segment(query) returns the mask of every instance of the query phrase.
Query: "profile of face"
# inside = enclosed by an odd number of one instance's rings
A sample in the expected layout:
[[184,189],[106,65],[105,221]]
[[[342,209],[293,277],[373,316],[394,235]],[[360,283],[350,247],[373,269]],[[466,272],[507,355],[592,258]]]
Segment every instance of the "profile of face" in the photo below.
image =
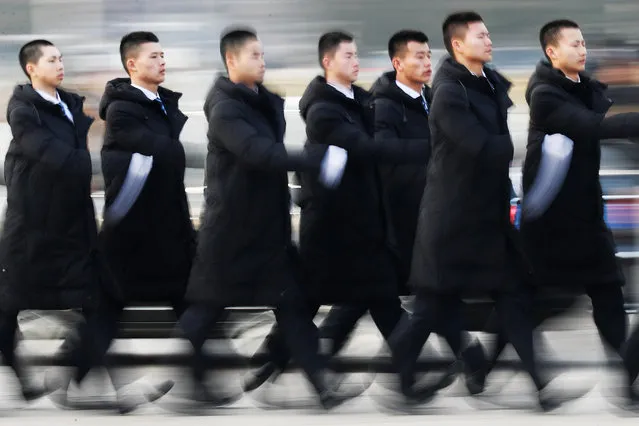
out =
[[429,83],[432,75],[431,52],[428,43],[421,43],[414,41],[410,41],[402,51],[392,60],[393,66],[397,73],[403,75],[407,80],[418,83],[425,84]]
[[32,81],[37,81],[40,83],[50,87],[57,87],[62,84],[64,77],[64,66],[62,56],[57,47],[53,46],[42,46],[40,48],[42,56],[34,63],[26,63],[26,70]]
[[556,45],[548,45],[546,49],[546,53],[551,60],[554,67],[562,70],[568,74],[576,74],[585,70],[587,55],[586,43],[580,29],[576,28],[563,28],[560,31]]
[[354,42],[341,42],[332,56],[328,54],[324,56],[322,63],[327,73],[345,83],[350,84],[356,82],[359,74],[359,60],[356,43]]
[[464,58],[469,61],[485,63],[492,61],[492,42],[487,27],[482,21],[469,23],[467,29],[463,38],[453,38],[452,43],[453,48],[456,54]]
[[126,64],[130,76],[150,84],[160,85],[165,81],[166,67],[166,63],[161,44],[156,42],[148,42],[140,45],[134,50],[133,55],[127,59]]
[[259,39],[253,39],[247,41],[237,50],[233,52],[228,52],[226,56],[227,66],[230,74],[241,81],[250,84],[259,84],[263,83],[266,68],[265,63],[263,45]]

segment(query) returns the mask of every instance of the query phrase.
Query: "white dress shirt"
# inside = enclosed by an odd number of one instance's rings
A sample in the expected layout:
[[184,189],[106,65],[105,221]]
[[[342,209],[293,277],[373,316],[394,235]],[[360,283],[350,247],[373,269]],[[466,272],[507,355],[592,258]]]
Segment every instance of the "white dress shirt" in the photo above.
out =
[[74,121],[73,116],[68,107],[61,99],[58,92],[56,90],[56,97],[53,97],[49,94],[43,91],[36,89],[34,89],[41,97],[47,101],[56,105],[61,105],[66,117],[73,123]]
[[332,82],[327,82],[327,84],[331,86],[348,98],[350,99],[354,99],[354,91],[350,88],[344,86],[338,83]]
[[151,92],[151,91],[141,86],[132,83],[131,86],[139,90],[149,99],[153,101],[155,101],[159,96],[159,94]]
[[397,80],[395,80],[397,86],[409,96],[414,99],[421,97],[422,99],[423,104],[425,104],[428,112],[428,103],[422,93],[416,91],[412,88]]
[[416,91],[412,88],[397,80],[395,80],[397,86],[408,95],[412,98],[415,99],[423,95],[420,92]]

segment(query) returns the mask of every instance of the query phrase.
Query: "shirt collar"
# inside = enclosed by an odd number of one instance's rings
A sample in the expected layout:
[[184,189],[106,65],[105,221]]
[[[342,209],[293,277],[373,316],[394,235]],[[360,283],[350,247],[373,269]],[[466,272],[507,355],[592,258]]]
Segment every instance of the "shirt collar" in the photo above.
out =
[[577,80],[575,80],[566,75],[565,77],[571,81],[575,83],[580,83],[581,81],[579,74],[577,77]]
[[352,89],[353,88],[348,88],[338,83],[332,82],[327,82],[327,84],[331,86],[348,98],[350,99],[354,99],[354,93]]
[[414,99],[416,99],[422,96],[421,92],[416,91],[412,88],[397,80],[395,80],[396,85],[409,96]]
[[[482,69],[482,77],[487,78],[486,74],[485,73],[483,67]],[[469,71],[473,76],[478,77],[474,72],[469,69]]]
[[50,95],[50,94],[38,89],[34,89],[41,97],[47,101],[57,105],[61,103],[61,100],[57,91],[57,89],[55,93],[57,95],[54,97]]
[[156,93],[154,93],[147,89],[138,85],[132,83],[131,86],[134,87],[142,92],[148,99],[153,100],[157,99],[160,96]]

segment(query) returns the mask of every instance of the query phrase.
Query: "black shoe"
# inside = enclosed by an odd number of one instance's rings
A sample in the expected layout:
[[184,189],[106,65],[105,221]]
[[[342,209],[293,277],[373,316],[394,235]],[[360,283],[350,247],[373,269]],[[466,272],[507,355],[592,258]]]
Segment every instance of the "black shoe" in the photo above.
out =
[[329,410],[337,407],[348,401],[361,395],[366,389],[364,386],[357,386],[359,385],[349,386],[344,384],[344,375],[340,374],[330,374],[326,371],[321,373],[314,383],[319,395],[320,403],[324,409]]
[[479,341],[475,341],[472,345],[468,346],[462,353],[464,377],[465,386],[471,395],[476,395],[482,393],[485,389],[485,385],[487,374],[487,364],[485,352],[483,346]]
[[383,391],[379,393],[374,391],[371,396],[376,403],[384,409],[396,413],[409,413],[416,414],[415,409],[419,410],[435,398],[439,389],[439,385],[438,381],[433,382],[431,379],[423,382],[418,382],[414,385],[408,388],[399,382],[386,384],[382,387]]
[[48,395],[56,391],[59,388],[50,388],[41,384],[40,386],[29,386],[22,389],[22,394],[25,401],[30,402],[38,399]]
[[174,387],[174,382],[170,380],[162,382],[159,386],[151,385],[146,389],[142,389],[132,384],[117,392],[117,408],[120,414],[127,414],[150,402],[155,402],[167,394]]
[[449,366],[445,372],[436,382],[436,386],[438,390],[441,390],[450,387],[454,383],[457,376],[461,368],[460,364],[459,362],[455,362]]
[[360,389],[347,391],[339,389],[328,389],[319,394],[321,406],[325,409],[330,410],[339,406],[346,402],[359,396],[364,392]]
[[273,380],[278,377],[280,372],[278,368],[273,362],[268,362],[257,369],[246,374],[243,381],[243,388],[244,392],[250,392],[255,390],[264,384],[267,380],[271,379]]
[[569,402],[576,400],[584,396],[589,392],[591,388],[586,388],[570,390],[559,390],[553,387],[553,382],[549,382],[545,387],[538,391],[538,403],[540,408],[545,412],[549,412],[554,410]]
[[154,402],[158,400],[164,396],[171,391],[175,384],[175,382],[171,380],[167,380],[162,382],[158,385],[153,385],[143,393],[148,402]]
[[195,403],[217,407],[222,407],[230,405],[237,401],[242,395],[227,395],[217,394],[209,390],[209,388],[203,383],[196,381],[193,386],[191,396],[191,400]]
[[30,402],[51,394],[55,392],[64,386],[64,382],[61,378],[57,378],[49,374],[45,373],[42,383],[36,385],[32,384],[22,384],[22,394],[25,401]]
[[431,383],[426,383],[422,384],[418,382],[408,391],[403,392],[405,399],[405,405],[410,406],[422,405],[429,402],[435,397],[437,393],[442,387],[443,382],[442,381],[433,384]]

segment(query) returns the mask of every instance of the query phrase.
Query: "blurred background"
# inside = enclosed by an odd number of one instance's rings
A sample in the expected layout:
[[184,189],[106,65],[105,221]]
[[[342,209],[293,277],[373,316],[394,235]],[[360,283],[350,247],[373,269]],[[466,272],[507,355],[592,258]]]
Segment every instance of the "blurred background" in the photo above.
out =
[[[429,34],[436,64],[444,53],[440,25],[448,13],[464,9],[474,9],[482,15],[491,33],[494,46],[494,65],[513,81],[512,97],[516,105],[510,112],[509,118],[515,149],[511,178],[519,196],[520,164],[525,154],[528,120],[528,111],[523,95],[529,77],[542,54],[538,40],[538,29],[547,21],[563,17],[573,19],[581,25],[589,48],[588,70],[610,86],[610,97],[616,102],[611,112],[639,110],[639,1],[633,0],[398,0],[202,0],[0,0],[0,107],[4,111],[14,85],[26,81],[17,61],[18,50],[23,43],[35,38],[47,38],[59,47],[65,58],[65,87],[87,96],[87,113],[94,115],[105,84],[110,79],[124,75],[118,53],[119,39],[127,32],[138,30],[153,31],[158,35],[166,52],[167,66],[166,87],[184,93],[180,106],[190,118],[181,136],[188,158],[186,180],[194,221],[198,218],[202,204],[203,169],[206,150],[206,122],[202,112],[204,98],[217,73],[222,70],[218,41],[223,28],[232,24],[248,24],[256,29],[264,44],[267,64],[266,84],[286,98],[287,146],[299,149],[306,135],[298,111],[299,97],[308,83],[319,71],[316,55],[317,40],[323,32],[343,28],[356,36],[361,58],[360,84],[367,87],[383,72],[392,68],[386,52],[387,39],[401,28],[417,28]],[[636,204],[639,175],[639,150],[633,141],[618,140],[602,143],[602,179],[606,200],[608,222],[614,232],[629,279],[634,276],[639,211]],[[102,212],[102,186],[99,158],[103,127],[98,119],[91,130],[90,145],[94,162],[94,198],[98,215]],[[0,116],[0,157],[4,158],[11,135],[3,112]],[[5,189],[0,186],[0,195],[4,199]]]
[[[17,50],[25,42],[38,36],[55,42],[66,57],[66,86],[87,95],[89,112],[94,113],[106,80],[123,75],[118,53],[119,40],[124,33],[136,30],[150,30],[158,35],[166,51],[167,65],[167,87],[183,92],[182,107],[192,117],[182,136],[190,152],[204,154],[205,125],[201,112],[203,98],[217,71],[221,69],[218,41],[220,32],[231,23],[251,24],[263,39],[268,69],[267,82],[282,94],[289,97],[289,130],[286,143],[303,144],[304,134],[296,109],[297,98],[318,70],[316,52],[317,39],[322,32],[338,28],[348,30],[356,36],[362,60],[361,84],[366,86],[391,65],[386,53],[386,43],[391,34],[401,28],[418,28],[429,34],[436,61],[442,55],[441,22],[452,11],[469,8],[478,11],[484,18],[491,32],[495,48],[494,63],[514,81],[513,97],[517,104],[511,129],[517,146],[516,165],[524,152],[527,117],[523,95],[527,78],[541,54],[538,42],[538,30],[545,21],[566,16],[580,23],[590,47],[589,67],[600,78],[624,90],[616,90],[616,101],[628,106],[637,96],[628,87],[639,83],[639,2],[631,0],[520,0],[516,1],[498,0],[397,0],[393,2],[378,0],[273,0],[2,0],[0,7],[0,92],[0,106],[4,112],[13,85],[25,79],[17,63]],[[98,122],[92,129],[91,148],[98,151],[101,141],[101,126]],[[2,144],[11,136],[2,132]],[[202,158],[194,154],[194,166]]]
[[[83,93],[88,98],[88,112],[94,113],[106,81],[123,74],[118,53],[119,40],[124,33],[136,30],[150,30],[158,35],[166,51],[168,72],[166,86],[184,93],[182,108],[192,117],[181,137],[188,148],[192,165],[201,166],[204,153],[206,123],[201,113],[203,99],[217,71],[222,69],[218,41],[220,32],[229,24],[240,23],[252,25],[263,39],[268,69],[267,81],[275,90],[288,97],[289,129],[286,142],[297,146],[304,141],[304,131],[296,111],[297,97],[317,72],[316,43],[321,32],[338,28],[348,30],[356,36],[362,60],[361,84],[366,86],[391,65],[386,53],[386,43],[391,34],[401,28],[418,28],[429,34],[436,61],[442,56],[441,22],[449,12],[468,8],[477,10],[484,18],[491,32],[495,49],[494,64],[510,77],[515,84],[512,95],[518,107],[514,110],[511,128],[516,145],[516,165],[524,154],[527,118],[523,94],[528,76],[541,56],[538,40],[538,31],[543,22],[560,17],[568,17],[580,23],[589,45],[590,53],[589,67],[599,78],[616,86],[615,97],[619,107],[629,107],[637,96],[631,86],[639,84],[639,2],[630,0],[564,0],[560,2],[548,0],[473,0],[399,0],[392,2],[377,0],[351,0],[347,2],[334,0],[209,0],[2,0],[0,7],[0,76],[0,106],[4,112],[13,85],[25,79],[17,63],[17,52],[22,44],[33,38],[46,38],[56,43],[65,56],[66,76],[65,86]],[[99,122],[92,129],[91,150],[100,150],[102,128]],[[3,146],[11,138],[6,132],[0,133]]]

